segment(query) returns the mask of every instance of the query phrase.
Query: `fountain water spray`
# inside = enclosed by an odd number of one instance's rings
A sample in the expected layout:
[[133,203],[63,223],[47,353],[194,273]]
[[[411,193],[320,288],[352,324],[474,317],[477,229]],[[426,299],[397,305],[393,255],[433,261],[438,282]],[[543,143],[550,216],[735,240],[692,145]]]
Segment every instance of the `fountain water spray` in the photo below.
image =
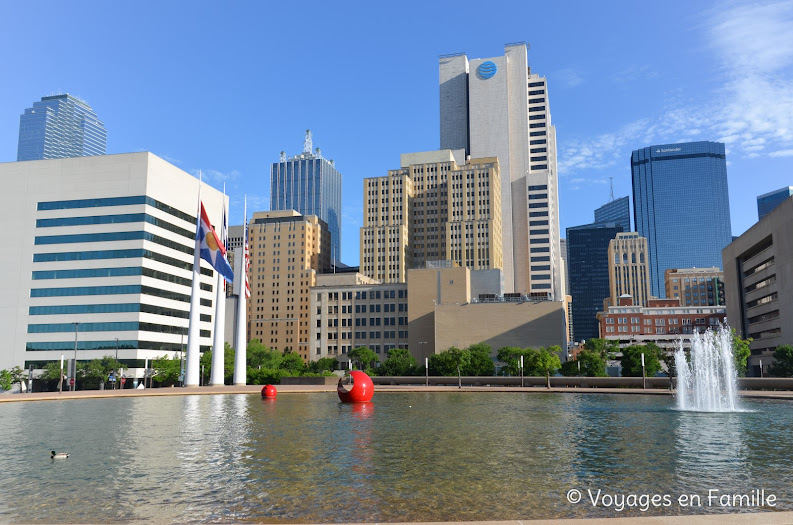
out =
[[709,329],[703,333],[694,333],[691,343],[690,363],[686,358],[681,339],[675,355],[675,361],[678,378],[677,389],[678,409],[686,411],[721,412],[734,412],[739,410],[737,399],[737,377],[732,346],[732,333],[728,326],[722,325],[716,330]]

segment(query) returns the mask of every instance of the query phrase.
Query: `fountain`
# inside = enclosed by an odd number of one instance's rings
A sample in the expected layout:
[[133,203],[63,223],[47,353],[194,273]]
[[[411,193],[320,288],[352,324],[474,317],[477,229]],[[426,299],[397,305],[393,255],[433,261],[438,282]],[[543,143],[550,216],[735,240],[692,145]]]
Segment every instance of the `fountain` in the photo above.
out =
[[691,343],[690,362],[686,357],[681,340],[675,355],[675,361],[678,378],[677,395],[678,409],[686,411],[713,412],[734,412],[739,411],[737,399],[737,378],[732,347],[732,333],[728,326],[722,325],[715,330],[709,329],[703,333],[694,333]]

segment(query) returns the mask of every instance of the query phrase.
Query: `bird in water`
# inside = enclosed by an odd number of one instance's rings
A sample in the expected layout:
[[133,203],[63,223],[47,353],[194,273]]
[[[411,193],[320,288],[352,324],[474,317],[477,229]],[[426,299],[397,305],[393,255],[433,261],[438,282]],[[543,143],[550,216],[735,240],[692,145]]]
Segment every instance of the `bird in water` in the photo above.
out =
[[68,458],[70,454],[61,452],[62,453],[58,453],[57,454],[55,450],[51,451],[51,459],[66,459]]

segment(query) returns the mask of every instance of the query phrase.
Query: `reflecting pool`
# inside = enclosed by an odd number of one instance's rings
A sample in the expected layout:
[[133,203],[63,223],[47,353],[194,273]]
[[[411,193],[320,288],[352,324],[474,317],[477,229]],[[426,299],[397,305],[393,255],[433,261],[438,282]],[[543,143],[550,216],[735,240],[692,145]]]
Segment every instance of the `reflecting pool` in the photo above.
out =
[[[492,520],[681,514],[793,509],[790,481],[793,477],[793,403],[743,400],[744,412],[720,414],[676,411],[674,398],[661,396],[464,392],[460,393],[376,393],[371,404],[340,404],[335,394],[280,394],[276,402],[249,395],[174,396],[11,403],[0,404],[3,435],[0,461],[0,522],[318,522]],[[775,505],[724,506],[707,495],[747,495],[745,503],[756,488],[776,497]],[[52,449],[72,453],[68,460],[50,460]],[[700,496],[700,503],[680,504],[680,495]],[[648,503],[653,495],[668,496],[670,505]],[[577,489],[582,500],[573,503]]]

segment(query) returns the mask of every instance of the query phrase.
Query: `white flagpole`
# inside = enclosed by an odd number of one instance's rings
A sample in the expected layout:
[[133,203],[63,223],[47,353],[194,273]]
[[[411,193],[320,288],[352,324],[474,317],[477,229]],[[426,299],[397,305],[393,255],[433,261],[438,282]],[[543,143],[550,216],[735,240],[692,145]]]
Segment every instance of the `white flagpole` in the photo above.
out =
[[245,385],[247,382],[247,369],[246,365],[247,345],[247,336],[246,332],[247,318],[246,275],[246,270],[245,251],[248,240],[247,205],[247,198],[245,195],[244,206],[243,237],[244,242],[242,254],[238,268],[239,289],[237,319],[234,382],[235,385]]
[[200,319],[200,240],[197,235],[199,226],[201,219],[201,172],[199,172],[199,181],[195,246],[194,251],[193,271],[191,293],[190,309],[188,329],[188,336],[185,377],[184,386],[199,386],[200,340],[199,342],[200,331],[199,327]]
[[[225,306],[225,279],[221,276],[220,272],[216,272],[217,276],[216,288],[215,311],[215,321],[213,337],[212,358],[210,381],[210,386],[223,386],[225,377],[224,362]],[[228,247],[225,224],[221,224],[221,242],[227,249]],[[222,209],[223,207],[223,220],[226,221],[227,215],[225,211],[225,184],[224,184]]]

